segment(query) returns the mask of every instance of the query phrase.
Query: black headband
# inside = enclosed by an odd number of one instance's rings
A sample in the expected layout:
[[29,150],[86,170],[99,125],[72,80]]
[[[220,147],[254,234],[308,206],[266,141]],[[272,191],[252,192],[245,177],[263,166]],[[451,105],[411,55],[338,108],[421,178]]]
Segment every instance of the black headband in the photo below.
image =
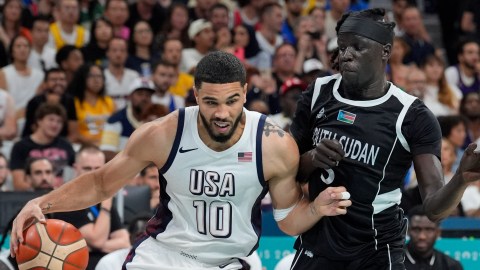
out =
[[338,34],[343,33],[353,33],[370,39],[385,45],[393,42],[393,31],[381,22],[375,21],[371,19],[367,18],[359,17],[355,17],[349,16],[344,22],[339,29]]

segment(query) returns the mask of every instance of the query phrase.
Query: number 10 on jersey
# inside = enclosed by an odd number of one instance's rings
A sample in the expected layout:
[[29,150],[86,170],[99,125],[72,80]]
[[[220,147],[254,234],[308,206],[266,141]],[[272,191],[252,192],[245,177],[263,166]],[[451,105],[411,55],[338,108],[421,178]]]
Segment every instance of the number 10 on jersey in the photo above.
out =
[[207,202],[202,200],[193,200],[193,205],[196,209],[197,229],[199,233],[205,235],[208,233],[212,236],[218,238],[226,238],[230,237],[231,233],[232,225],[232,207],[229,202],[221,201],[212,201],[207,208]]

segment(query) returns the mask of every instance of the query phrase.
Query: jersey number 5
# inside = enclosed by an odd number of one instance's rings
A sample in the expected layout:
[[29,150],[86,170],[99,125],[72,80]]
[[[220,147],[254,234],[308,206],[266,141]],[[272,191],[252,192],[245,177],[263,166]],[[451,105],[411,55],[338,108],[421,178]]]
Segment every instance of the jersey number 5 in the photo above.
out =
[[219,201],[215,201],[211,202],[207,210],[207,203],[202,200],[193,200],[193,205],[196,209],[197,229],[200,234],[207,235],[207,228],[209,234],[214,237],[219,238],[226,238],[230,237],[231,233],[232,225],[232,207],[229,202]]

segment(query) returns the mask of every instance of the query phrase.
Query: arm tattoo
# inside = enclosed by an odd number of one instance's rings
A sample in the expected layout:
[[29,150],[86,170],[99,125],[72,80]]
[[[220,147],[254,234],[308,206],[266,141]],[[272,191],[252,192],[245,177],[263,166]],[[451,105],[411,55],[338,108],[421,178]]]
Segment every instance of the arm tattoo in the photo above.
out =
[[273,123],[265,122],[264,129],[265,136],[269,137],[268,136],[273,133],[277,133],[279,137],[284,137],[285,133],[285,131],[281,129],[277,126],[272,124]]
[[41,209],[43,213],[44,212],[47,211],[52,207],[52,203],[47,203],[47,206],[46,206]]

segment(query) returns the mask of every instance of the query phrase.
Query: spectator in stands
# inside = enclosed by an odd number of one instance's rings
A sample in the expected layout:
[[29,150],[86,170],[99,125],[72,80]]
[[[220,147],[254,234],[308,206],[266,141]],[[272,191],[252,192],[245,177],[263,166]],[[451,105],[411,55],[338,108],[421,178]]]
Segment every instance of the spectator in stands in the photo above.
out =
[[116,109],[113,100],[108,96],[106,96],[103,70],[99,66],[91,64],[85,64],[79,68],[70,84],[68,85],[67,92],[73,96],[78,120],[79,134],[78,139],[81,144],[90,144],[99,145],[100,143],[104,124],[110,115],[114,113]]
[[318,77],[322,77],[331,75],[326,69],[325,67],[320,60],[313,58],[306,60],[303,64],[302,70],[301,74],[300,79],[306,83],[309,84],[315,81]]
[[337,23],[345,12],[348,10],[351,2],[350,0],[331,0],[330,3],[330,8],[331,9],[326,12],[325,21],[325,29],[327,37],[330,39],[337,37],[337,35],[335,29]]
[[213,49],[215,38],[215,34],[213,31],[211,22],[204,19],[198,19],[190,24],[188,32],[189,37],[193,42],[193,48],[186,48],[182,50],[180,69],[181,71],[192,74],[193,71],[199,61],[209,52]]
[[425,61],[426,57],[431,54],[435,54],[435,48],[431,42],[430,44],[430,38],[427,33],[425,29],[420,11],[415,6],[410,6],[405,8],[402,14],[400,23],[404,31],[404,35],[402,37],[408,45],[410,49],[408,53],[404,58],[404,63],[413,63],[418,66]]
[[231,30],[227,27],[223,27],[216,31],[215,32],[215,42],[214,49],[216,50],[220,50],[234,54],[234,50],[232,40],[232,35]]
[[296,104],[300,97],[301,93],[305,90],[308,85],[296,77],[284,81],[280,89],[280,102],[281,112],[270,116],[271,119],[280,127],[286,131],[289,131],[290,125],[292,121],[297,106]]
[[[79,3],[80,9],[79,24],[86,28],[86,29],[90,29],[92,24],[94,21],[102,16],[104,11],[104,6],[105,2],[103,1],[102,0],[101,4],[99,0],[80,0]],[[93,31],[89,32],[93,35]]]
[[[273,2],[269,3],[262,7],[260,14],[260,25],[256,33],[256,38],[260,47],[261,51],[267,55],[272,59],[276,49],[283,44],[283,39],[278,33],[281,31],[283,18],[283,10],[280,4]],[[271,61],[267,66],[270,68],[272,65]]]
[[454,175],[455,171],[452,170],[453,166],[454,163],[456,159],[456,155],[455,148],[451,141],[446,138],[442,138],[441,158],[441,162],[443,170],[444,177],[445,183],[448,183]]
[[473,39],[466,38],[459,41],[457,49],[457,54],[458,64],[453,66],[448,67],[445,71],[445,75],[447,80],[450,84],[456,85],[462,91],[463,95],[465,95],[470,92],[476,92],[480,91],[480,73],[476,70],[476,66],[480,61],[480,46],[478,42]]
[[464,143],[464,149],[470,142],[474,142],[480,139],[480,92],[473,92],[465,94],[461,102],[460,109],[460,114],[466,117],[468,121],[467,122],[466,131],[467,136]]
[[129,15],[128,5],[126,0],[107,0],[105,5],[104,16],[110,21],[113,26],[114,37],[118,37],[127,41],[129,38],[131,33],[130,28],[126,25]]
[[[392,4],[392,6],[391,10],[387,14],[388,20],[391,22],[395,22],[394,34],[398,37],[403,36],[404,32],[401,26],[401,17],[403,13],[403,12],[408,5],[409,4],[407,0],[391,0]],[[395,39],[394,44],[396,41]]]
[[67,80],[67,84],[71,82],[75,73],[82,64],[83,66],[84,60],[83,55],[79,48],[72,45],[65,45],[58,51],[55,57],[56,62],[59,68],[65,71]]
[[200,19],[208,20],[210,17],[210,12],[213,5],[217,4],[220,0],[196,0],[194,6],[189,8],[189,17],[191,21],[194,21]]
[[233,32],[233,45],[234,53],[242,62],[248,68],[249,66],[258,68],[260,70],[264,70],[271,69],[271,58],[265,53],[261,52],[258,42],[255,36],[255,31],[249,26],[240,24],[234,27]]
[[2,6],[2,15],[0,27],[0,40],[3,44],[5,48],[9,48],[14,37],[21,35],[25,37],[31,42],[31,35],[30,31],[26,28],[22,26],[22,2],[19,0],[6,0]]
[[421,205],[419,205],[411,209],[408,213],[409,218],[408,235],[410,236],[410,240],[406,246],[405,251],[406,255],[405,264],[405,268],[408,270],[432,269],[441,270],[459,270],[463,268],[459,262],[438,250],[434,249],[434,244],[441,234],[440,225],[429,220]]
[[22,132],[22,137],[30,136],[36,128],[35,125],[35,115],[38,107],[45,103],[54,104],[60,104],[66,110],[67,116],[67,122],[60,131],[60,136],[67,138],[71,142],[76,142],[78,138],[78,122],[73,97],[66,93],[67,82],[66,79],[66,74],[63,70],[56,68],[46,71],[44,82],[44,91],[31,99],[28,103],[26,109],[26,118],[24,128]]
[[151,0],[139,0],[132,3],[129,7],[129,17],[126,24],[133,32],[135,27],[134,27],[139,21],[143,21],[148,23],[153,33],[157,33],[160,29],[160,26],[163,25],[166,11],[157,1]]
[[465,144],[467,133],[466,135],[467,123],[467,119],[460,115],[452,115],[448,116],[443,116],[437,117],[441,128],[442,133],[442,137],[448,139],[454,147],[456,159],[451,168],[454,173],[457,169],[464,151],[463,148]]
[[262,7],[268,2],[265,0],[238,0],[238,8],[234,12],[234,26],[244,24],[248,26],[253,29],[255,29],[259,26],[260,14]]
[[44,75],[41,70],[30,68],[27,64],[28,59],[31,48],[28,40],[23,36],[16,36],[11,42],[9,51],[11,55],[12,63],[0,70],[0,89],[4,89],[10,93],[15,103],[16,115],[17,119],[23,119],[25,115],[25,108],[28,102],[35,94],[43,79]]
[[77,24],[79,17],[79,4],[77,0],[58,0],[55,5],[56,17],[54,17],[58,20],[51,24],[50,27],[49,39],[47,45],[57,51],[65,45],[73,45],[78,48],[80,48],[87,44],[90,38],[90,34],[88,30]]
[[226,28],[230,30],[230,11],[228,7],[225,4],[221,3],[216,3],[211,7],[209,20],[212,24],[213,29],[215,32],[223,28]]
[[157,166],[152,163],[149,165],[141,171],[138,177],[138,183],[141,185],[145,185],[149,186],[151,194],[150,203],[150,207],[152,210],[152,214],[158,206],[160,202],[160,185],[159,174]]
[[427,84],[425,89],[423,101],[428,108],[437,116],[458,114],[459,110],[460,101],[462,97],[462,92],[454,85],[449,84],[446,79],[444,73],[445,65],[442,59],[433,54],[426,57],[425,62],[420,66],[425,73],[427,80]]
[[247,109],[251,111],[255,111],[266,115],[269,115],[270,113],[268,105],[266,102],[260,99],[255,99],[248,103]]
[[46,45],[48,41],[49,29],[50,22],[49,18],[45,17],[36,17],[33,22],[32,32],[32,48],[28,60],[28,65],[32,68],[44,71],[57,66],[55,61],[55,57],[56,51]]
[[325,37],[328,41],[328,37],[326,36],[325,27],[326,12],[325,8],[324,8],[320,6],[315,6],[309,10],[308,15],[312,17],[313,21],[313,25],[315,29],[314,31],[316,32],[320,32],[322,37]]
[[272,77],[275,79],[277,87],[276,91],[269,97],[268,101],[271,113],[274,114],[280,112],[281,110],[279,102],[280,86],[288,80],[295,76],[295,62],[297,53],[292,44],[284,43],[276,49],[273,60],[273,64],[272,68],[273,70]]
[[461,20],[460,23],[460,27],[463,33],[475,36],[479,39],[480,39],[480,1],[470,0],[464,8],[462,12]]
[[325,63],[329,62],[326,52],[327,37],[320,32],[315,30],[313,17],[309,16],[302,16],[297,21],[295,35],[297,40],[296,47],[297,51],[295,63],[295,74],[303,74],[303,66],[305,61],[311,59],[321,59],[321,63]]
[[[85,239],[90,250],[89,259],[87,270],[93,270],[98,262],[104,255],[117,250],[130,247],[130,243],[129,234],[127,230],[123,228],[119,215],[115,207],[112,203],[112,197],[98,204],[86,209],[65,213],[55,213],[54,217],[68,222],[77,227]],[[105,158],[103,153],[97,147],[91,146],[84,146],[77,152],[74,165],[76,176],[79,176],[97,169],[105,164]]]
[[167,17],[166,21],[159,33],[155,37],[155,43],[154,47],[161,49],[165,44],[166,40],[175,39],[181,42],[183,47],[187,48],[191,46],[191,41],[188,35],[189,23],[189,15],[187,6],[181,3],[172,3],[168,10]]
[[75,154],[72,145],[66,140],[59,136],[62,128],[66,120],[66,111],[61,105],[44,103],[37,110],[35,116],[36,130],[29,136],[23,138],[14,145],[10,155],[10,166],[12,173],[14,190],[27,190],[33,187],[25,178],[25,161],[30,157],[44,157],[50,160],[54,166],[54,174],[56,177],[53,187],[57,187],[63,184],[63,171],[65,167],[73,164]]
[[146,77],[150,77],[152,72],[151,68],[153,63],[159,58],[158,54],[153,49],[153,34],[152,29],[149,24],[145,21],[139,21],[133,26],[133,30],[129,40],[128,48],[129,50],[129,54],[125,66],[138,72],[141,76]]
[[105,86],[107,95],[111,97],[114,101],[117,109],[123,109],[127,104],[128,96],[130,92],[129,89],[131,82],[138,78],[139,74],[134,70],[125,67],[128,55],[127,42],[121,38],[116,37],[109,41],[108,48],[106,53],[108,65],[104,70],[105,78]]
[[427,78],[424,71],[420,69],[415,67],[411,67],[408,72],[406,78],[406,86],[405,91],[410,94],[422,100],[423,100],[425,93],[425,92],[427,85]]
[[106,67],[106,54],[109,42],[113,37],[113,26],[110,21],[102,17],[97,19],[92,23],[90,32],[91,36],[90,40],[88,44],[82,48],[82,53],[84,56],[84,60],[87,62],[93,63],[102,67]]
[[0,152],[0,192],[6,191],[8,190],[5,184],[10,173],[8,165],[8,161],[4,154]]
[[141,115],[142,123],[153,121],[165,116],[169,113],[168,109],[164,106],[159,104],[150,104]]
[[411,67],[403,63],[404,56],[409,52],[409,47],[407,43],[403,39],[399,37],[394,37],[394,39],[391,56],[388,63],[389,73],[388,71],[389,78],[393,83],[402,89],[406,89],[406,78],[410,68]]
[[283,22],[281,30],[282,36],[285,42],[292,44],[296,46],[298,40],[295,34],[295,28],[298,23],[298,21],[301,17],[303,8],[305,4],[306,0],[285,0],[286,16]]
[[155,64],[154,71],[153,76],[152,76],[155,87],[155,92],[151,99],[154,104],[160,104],[168,108],[168,111],[171,112],[177,109],[185,107],[184,98],[180,96],[170,93],[169,90],[175,81],[178,75],[176,66],[170,63],[163,61],[161,61]]
[[104,152],[107,161],[111,160],[119,151],[123,150],[128,139],[135,129],[141,125],[142,121],[141,117],[144,112],[150,105],[152,96],[155,91],[154,83],[147,78],[135,78],[129,87],[129,103],[119,111],[110,116],[104,126],[100,148]]
[[16,137],[17,133],[17,123],[15,113],[15,106],[14,101],[10,94],[6,91],[0,89],[0,143],[5,140],[12,140]]
[[170,87],[169,92],[176,95],[185,97],[188,91],[193,87],[194,81],[193,76],[187,73],[180,71],[179,65],[180,67],[183,46],[180,40],[176,39],[168,39],[163,43],[162,60],[168,62],[176,66],[178,76],[174,84]]
[[31,183],[33,191],[49,191],[53,189],[53,185],[55,180],[55,177],[53,168],[53,164],[47,158],[43,157],[31,157],[27,159],[25,167],[25,176],[27,182]]

